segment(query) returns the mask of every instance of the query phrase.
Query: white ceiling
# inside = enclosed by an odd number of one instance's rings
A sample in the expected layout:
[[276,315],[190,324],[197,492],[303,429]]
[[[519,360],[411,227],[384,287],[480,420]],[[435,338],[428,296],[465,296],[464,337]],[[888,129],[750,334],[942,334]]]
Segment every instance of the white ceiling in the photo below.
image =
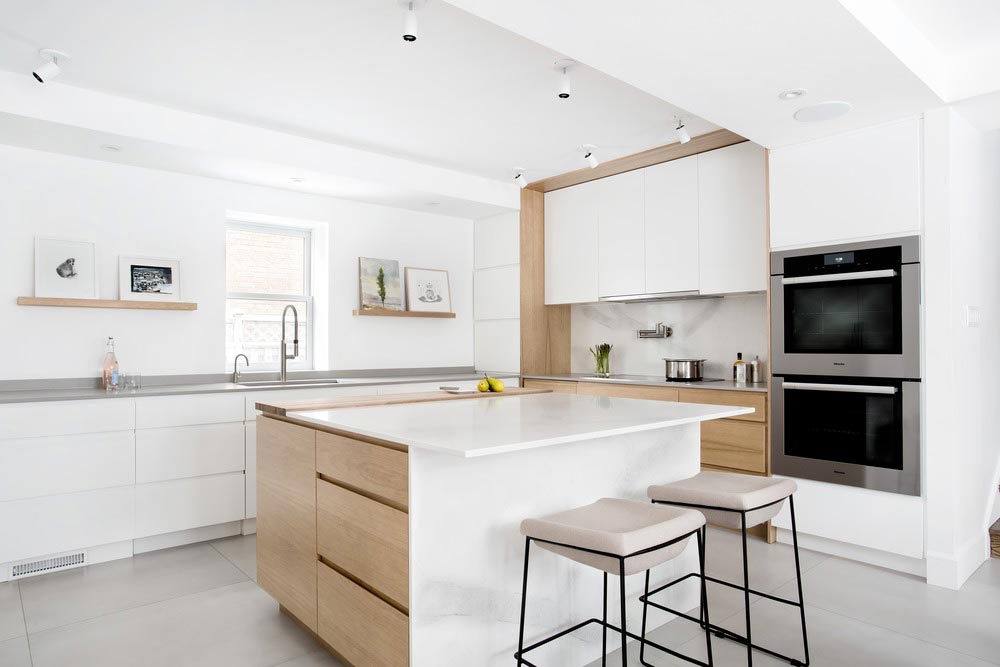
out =
[[993,52],[1000,48],[1000,3],[995,0],[893,0],[918,31],[924,35],[937,50],[951,56],[962,56],[985,52]]
[[[442,2],[433,0],[420,10],[420,40],[410,45],[401,39],[402,11],[395,0],[286,0],[279,2],[238,0],[139,2],[132,0],[5,0],[0,35],[0,68],[26,74],[37,64],[36,49],[50,46],[70,53],[73,58],[57,82],[459,170],[510,182],[513,166],[525,166],[530,180],[582,167],[580,144],[596,144],[602,160],[673,142],[671,119],[681,109],[586,66],[574,71],[572,98],[560,101],[556,96],[557,75],[551,67],[560,54]],[[716,126],[696,118],[687,123],[693,135],[713,130]]]

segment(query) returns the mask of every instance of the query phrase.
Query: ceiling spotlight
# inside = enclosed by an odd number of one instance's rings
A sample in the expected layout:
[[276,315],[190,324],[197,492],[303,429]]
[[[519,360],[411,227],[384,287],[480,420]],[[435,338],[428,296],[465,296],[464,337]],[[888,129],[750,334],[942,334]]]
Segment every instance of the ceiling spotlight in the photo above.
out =
[[66,53],[53,49],[46,48],[39,51],[41,58],[46,61],[32,72],[33,77],[41,84],[56,77],[62,72],[60,61],[65,62],[71,59]]
[[808,90],[803,88],[799,88],[797,89],[791,89],[783,91],[779,93],[778,98],[782,100],[792,100],[800,98],[807,94]]
[[558,95],[558,99],[568,99],[571,95],[571,81],[569,71],[576,65],[575,61],[568,59],[562,59],[554,63],[554,69],[559,72],[560,80]]
[[407,42],[415,42],[418,37],[418,25],[417,10],[426,0],[399,0],[399,4],[404,8],[403,40]]
[[522,189],[526,188],[528,184],[527,179],[523,176],[524,169],[519,167],[515,169],[514,182]]
[[581,147],[584,153],[584,160],[591,169],[596,168],[600,163],[594,155],[594,151],[597,147],[594,145],[586,144]]
[[682,144],[688,143],[691,139],[691,137],[682,118],[676,118],[677,124],[675,131],[678,141]]

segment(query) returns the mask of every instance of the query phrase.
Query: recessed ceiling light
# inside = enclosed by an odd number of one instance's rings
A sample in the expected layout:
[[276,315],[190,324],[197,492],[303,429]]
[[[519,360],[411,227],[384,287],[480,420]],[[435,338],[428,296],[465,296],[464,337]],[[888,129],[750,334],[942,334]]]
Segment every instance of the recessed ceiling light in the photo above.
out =
[[793,116],[797,121],[804,122],[819,122],[831,120],[840,117],[847,113],[852,109],[852,105],[848,102],[844,101],[829,101],[801,108],[796,111]]
[[791,100],[798,99],[804,96],[808,93],[808,90],[803,88],[796,88],[783,91],[779,93],[778,98],[782,100]]
[[120,146],[112,144],[104,144],[100,146],[103,150],[113,152],[118,152],[122,150]]
[[301,183],[305,182],[305,179],[301,177],[291,177],[289,180],[294,183]]

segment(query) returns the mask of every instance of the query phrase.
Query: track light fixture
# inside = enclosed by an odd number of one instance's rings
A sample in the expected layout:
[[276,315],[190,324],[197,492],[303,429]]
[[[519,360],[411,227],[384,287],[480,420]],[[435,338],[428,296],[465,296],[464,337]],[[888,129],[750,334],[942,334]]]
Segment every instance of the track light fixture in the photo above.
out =
[[407,42],[415,42],[418,37],[418,26],[417,9],[424,4],[425,0],[399,0],[399,4],[404,8],[403,40]]
[[528,184],[527,179],[523,176],[524,169],[518,166],[515,170],[514,182],[522,189],[526,188]]
[[554,69],[559,73],[560,81],[557,95],[559,99],[568,99],[571,95],[571,80],[569,72],[577,63],[569,59],[563,59],[554,62]]
[[679,142],[682,144],[688,143],[691,139],[691,137],[687,130],[683,119],[679,117],[676,118],[677,125],[675,129],[675,133]]
[[62,72],[60,61],[65,62],[71,59],[68,54],[54,49],[45,48],[39,51],[39,56],[46,61],[32,72],[33,77],[41,84],[56,77]]
[[581,147],[584,153],[584,160],[591,169],[596,168],[600,163],[598,159],[594,155],[594,151],[598,148],[594,145],[586,144]]

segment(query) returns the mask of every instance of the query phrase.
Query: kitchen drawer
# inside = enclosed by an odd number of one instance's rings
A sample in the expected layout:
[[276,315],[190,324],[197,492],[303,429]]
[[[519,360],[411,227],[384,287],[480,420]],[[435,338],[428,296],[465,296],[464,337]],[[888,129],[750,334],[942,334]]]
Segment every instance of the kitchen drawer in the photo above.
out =
[[557,393],[567,393],[574,394],[578,393],[578,383],[575,381],[562,381],[531,379],[523,379],[523,387],[528,388],[547,389]]
[[318,599],[318,636],[355,667],[406,667],[409,663],[409,620],[407,615],[351,581],[323,563],[317,561]]
[[44,497],[0,503],[0,562],[5,562],[45,556],[132,539],[134,511],[134,485]]
[[67,435],[133,430],[135,424],[135,405],[133,400],[121,398],[107,398],[94,400],[23,403],[0,405],[0,439]]
[[317,483],[317,542],[319,554],[345,572],[404,608],[408,608],[408,514],[320,479]]
[[318,432],[316,447],[316,468],[318,473],[334,481],[391,502],[405,509],[408,505],[408,456],[406,452],[333,434]]
[[0,440],[0,502],[42,496],[70,493],[133,484],[135,480],[135,461],[134,438],[132,430],[114,432],[64,436],[54,436],[7,440]]
[[135,474],[137,483],[144,483],[232,472],[243,471],[245,466],[244,426],[242,422],[140,430],[136,432]]
[[242,393],[208,394],[142,398],[136,400],[136,428],[141,429],[245,421],[245,400]]
[[679,389],[679,401],[682,402],[755,408],[755,413],[733,417],[731,419],[760,422],[766,422],[766,408],[767,394],[762,392],[753,392],[722,390],[690,389]]
[[653,400],[677,402],[678,398],[678,390],[673,388],[650,386],[617,384],[594,382],[579,382],[577,394]]
[[244,475],[240,472],[228,474],[135,485],[135,537],[140,538],[244,519]]
[[766,472],[766,428],[764,424],[730,419],[703,421],[701,431],[702,442],[701,447],[702,463],[709,465],[751,472],[762,473]]

